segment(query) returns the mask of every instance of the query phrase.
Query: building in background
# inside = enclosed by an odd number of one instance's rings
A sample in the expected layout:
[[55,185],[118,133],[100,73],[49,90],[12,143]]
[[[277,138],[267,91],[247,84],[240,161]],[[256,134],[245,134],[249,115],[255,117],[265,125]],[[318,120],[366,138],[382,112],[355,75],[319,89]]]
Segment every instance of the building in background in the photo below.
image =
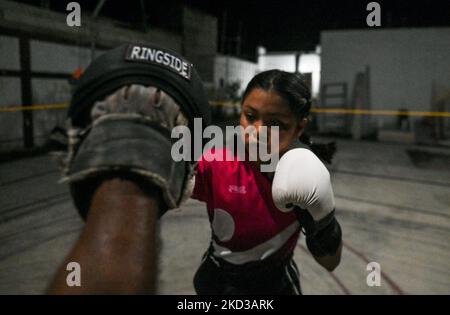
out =
[[268,51],[263,47],[257,47],[256,62],[239,58],[240,36],[235,55],[218,53],[218,19],[211,15],[186,6],[179,1],[169,0],[165,3],[153,3],[150,8],[147,1],[130,2],[127,12],[102,11],[102,6],[113,3],[104,1],[82,2],[90,7],[83,10],[82,27],[69,27],[66,22],[65,6],[54,0],[52,11],[48,1],[42,1],[40,6],[32,6],[19,1],[0,0],[0,125],[0,151],[44,144],[55,126],[64,125],[65,111],[60,109],[48,110],[28,110],[8,111],[10,107],[41,105],[59,105],[67,103],[70,97],[72,77],[87,67],[93,58],[110,48],[129,41],[152,42],[179,52],[196,65],[210,98],[215,105],[227,100],[238,101],[252,76],[262,71],[276,69],[303,74],[311,88],[315,107],[321,109],[372,110],[399,111],[393,115],[357,115],[316,112],[313,120],[319,133],[351,136],[356,139],[375,138],[383,140],[402,139],[408,142],[429,142],[450,138],[450,120],[446,118],[411,116],[412,111],[450,112],[450,28],[373,29],[322,31],[320,45],[313,51]]
[[[236,95],[241,95],[244,91],[245,88],[248,83],[258,71],[258,64],[232,56],[220,55],[216,55],[215,61],[214,84],[218,92],[224,90],[225,86],[234,87]],[[220,99],[221,95],[216,96]]]
[[[242,90],[254,74],[271,69],[279,69],[294,73],[302,73],[309,83],[315,100],[314,104],[319,110],[313,113],[316,130],[323,134],[350,136],[356,139],[376,139],[384,141],[394,141],[432,144],[450,138],[450,124],[448,118],[442,117],[422,116],[420,112],[450,112],[450,28],[401,28],[399,29],[378,29],[322,31],[320,46],[313,52],[292,51],[280,52],[269,52],[263,47],[257,48],[257,64],[232,57],[222,56],[216,58],[215,86],[221,86],[223,82],[230,84],[236,81],[240,82]],[[345,113],[322,112],[330,109],[345,109]]]
[[242,93],[248,83],[254,75],[263,71],[274,69],[295,73],[300,73],[305,76],[307,82],[311,89],[314,98],[318,97],[320,88],[320,75],[321,71],[320,50],[319,45],[314,52],[304,52],[300,51],[296,52],[268,52],[264,47],[260,46],[257,50],[257,62],[255,63],[232,56],[220,55],[216,56],[215,69],[215,86],[219,88],[239,82],[239,93]]
[[[320,115],[319,129],[325,132],[329,131],[352,134],[359,138],[375,133],[380,138],[403,137],[405,141],[412,141],[425,132],[436,133],[437,137],[449,136],[448,120],[407,116],[407,112],[416,111],[449,111],[450,77],[450,28],[407,28],[402,29],[378,29],[327,31],[321,33],[322,58],[321,81],[321,107],[341,107],[352,109],[401,111],[406,115],[381,115],[354,119],[350,116],[337,118],[337,115]],[[433,130],[423,131],[427,123]]]
[[311,52],[298,51],[290,52],[267,52],[263,47],[259,47],[258,52],[258,65],[259,71],[263,71],[273,69],[279,69],[284,71],[303,74],[305,76],[310,87],[314,98],[318,96],[320,87],[321,63],[321,59],[320,54],[321,50],[320,46],[317,46],[316,50]]

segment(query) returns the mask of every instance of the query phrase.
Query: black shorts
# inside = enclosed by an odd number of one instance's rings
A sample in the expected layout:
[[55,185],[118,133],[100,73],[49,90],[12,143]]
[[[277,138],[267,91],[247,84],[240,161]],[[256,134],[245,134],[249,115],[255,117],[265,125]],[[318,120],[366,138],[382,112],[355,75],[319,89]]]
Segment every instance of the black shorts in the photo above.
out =
[[197,294],[202,295],[302,295],[299,277],[299,272],[296,264],[292,258],[287,259],[285,262],[277,264],[266,264],[262,266],[253,265],[247,268],[235,267],[207,253],[203,258],[202,262],[194,277],[194,287]]

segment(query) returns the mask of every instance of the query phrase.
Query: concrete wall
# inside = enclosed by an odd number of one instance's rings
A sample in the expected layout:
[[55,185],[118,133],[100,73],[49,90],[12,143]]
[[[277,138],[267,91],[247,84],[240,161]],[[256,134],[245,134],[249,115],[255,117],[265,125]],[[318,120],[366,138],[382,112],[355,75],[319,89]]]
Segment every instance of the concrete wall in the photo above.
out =
[[[22,138],[22,112],[0,112],[0,150],[6,150],[22,146],[23,141]],[[21,105],[21,84],[19,78],[11,77],[0,77],[0,106]]]
[[[30,63],[32,72],[38,72],[50,74],[70,74],[80,67],[84,69],[88,66],[91,60],[91,50],[88,48],[39,40],[30,40],[30,49],[31,57]],[[37,78],[32,75],[31,86],[32,105],[39,105],[68,103],[70,99],[71,88],[67,79]],[[22,112],[0,112],[0,151],[23,147]],[[47,140],[51,130],[57,125],[64,125],[66,111],[62,109],[40,110],[33,111],[33,125],[34,141],[36,145],[41,145]],[[0,69],[20,71],[20,58],[18,38],[13,36],[0,36]],[[22,106],[21,89],[21,82],[19,77],[9,76],[0,76],[0,107]],[[97,49],[95,56],[101,54],[105,50]]]
[[222,80],[223,84],[230,83],[239,82],[240,84],[239,94],[241,94],[245,89],[248,83],[258,71],[258,65],[254,63],[234,57],[224,56],[217,56],[215,59],[214,85],[219,88]]
[[[321,33],[322,57],[321,83],[347,82],[349,87],[349,95],[351,95],[356,73],[364,70],[367,64],[370,68],[370,96],[372,109],[396,110],[400,108],[406,108],[410,110],[427,111],[431,109],[432,88],[433,84],[450,88],[450,28],[429,28],[425,29],[394,29],[339,31],[326,31]],[[395,122],[395,117],[377,117],[380,128],[390,128]]]
[[0,0],[0,26],[34,36],[42,36],[48,38],[52,37],[57,39],[75,43],[79,45],[90,45],[93,39],[98,47],[112,47],[131,40],[146,42],[153,42],[180,52],[183,44],[181,35],[163,30],[151,28],[145,33],[119,27],[113,21],[100,18],[93,20],[87,15],[81,15],[82,23],[81,27],[69,27],[66,23],[66,14],[41,9],[37,7],[26,5],[4,0]]
[[[65,73],[70,74],[79,68],[85,69],[91,61],[91,49],[67,44],[62,44],[36,40],[30,41],[31,59],[31,70],[34,72],[57,73]],[[36,105],[57,104],[66,103],[70,102],[71,88],[68,79],[39,78],[32,79],[32,103]],[[33,112],[33,124],[35,141],[36,145],[41,145],[45,142],[54,126],[58,125],[63,126],[65,122],[65,117],[66,111],[62,109],[55,109],[53,110],[39,110]],[[103,53],[105,50],[96,48],[94,56],[96,57]]]
[[[57,44],[55,43],[37,40],[33,40],[30,42],[31,56],[31,70],[38,72],[63,73],[71,73],[76,69],[80,67],[84,69],[88,66],[91,61],[91,50],[88,48],[65,44]],[[105,50],[96,49],[96,57]]]
[[[0,149],[3,148],[10,149],[22,144],[22,113],[18,112],[7,112],[3,113],[0,113]],[[19,43],[17,38],[10,36],[0,36],[0,69],[9,70],[20,70],[19,53]],[[0,76],[0,107],[14,105],[16,106],[21,104],[21,84],[19,78],[7,76]]]
[[183,10],[183,29],[182,33],[183,39],[183,47],[182,54],[190,61],[194,64],[202,79],[207,84],[212,84],[214,77],[214,59],[217,52],[217,18],[198,11],[191,8],[185,7]]
[[[70,99],[71,88],[67,80],[53,79],[32,79],[32,88],[33,104],[55,104],[68,103]],[[42,145],[49,138],[50,132],[56,125],[64,126],[66,115],[66,110],[62,109],[54,109],[50,110],[38,110],[33,112],[33,129],[35,144],[38,145]]]
[[[0,70],[20,71],[19,35],[30,40],[31,94],[33,105],[63,103],[68,103],[70,96],[71,88],[67,79],[63,75],[69,75],[79,68],[85,69],[94,58],[109,48],[131,40],[142,42],[152,42],[184,54],[190,61],[194,63],[206,85],[212,85],[214,80],[214,58],[217,51],[217,18],[189,8],[182,8],[182,30],[180,34],[158,29],[150,28],[146,33],[122,28],[110,20],[101,19],[93,20],[88,15],[82,15],[82,27],[70,27],[66,25],[66,14],[44,10],[36,7],[8,1],[0,0],[0,37]],[[0,111],[0,151],[22,147],[22,112],[8,113]],[[65,110],[33,110],[33,127],[35,144],[39,145],[45,142],[52,128],[56,125],[64,125]],[[20,76],[7,77],[3,75],[0,79],[0,107],[22,106]],[[41,78],[34,73],[57,74],[58,78]],[[94,43],[95,49],[90,49]]]
[[[20,71],[19,35],[30,39],[32,105],[66,103],[70,100],[70,86],[67,79],[61,78],[61,74],[71,74],[78,68],[86,69],[92,58],[91,44],[95,43],[94,58],[107,49],[128,41],[152,42],[182,53],[195,64],[203,79],[212,83],[214,78],[214,59],[217,49],[217,19],[213,17],[188,8],[183,9],[183,30],[181,34],[151,28],[145,33],[119,27],[112,21],[100,18],[94,22],[88,15],[82,16],[82,27],[67,27],[65,14],[45,10],[35,7],[8,1],[0,0],[0,37],[0,70],[9,70]],[[22,124],[22,112],[0,112],[0,151],[23,147]],[[39,145],[45,142],[51,129],[56,125],[64,125],[65,110],[33,110],[33,127],[35,144]],[[7,77],[3,75],[0,79],[0,107],[22,106],[20,76]],[[60,78],[45,78],[34,76],[35,72],[50,74],[58,74]]]
[[0,69],[11,70],[20,70],[19,51],[19,42],[17,38],[10,36],[4,36],[0,35]]

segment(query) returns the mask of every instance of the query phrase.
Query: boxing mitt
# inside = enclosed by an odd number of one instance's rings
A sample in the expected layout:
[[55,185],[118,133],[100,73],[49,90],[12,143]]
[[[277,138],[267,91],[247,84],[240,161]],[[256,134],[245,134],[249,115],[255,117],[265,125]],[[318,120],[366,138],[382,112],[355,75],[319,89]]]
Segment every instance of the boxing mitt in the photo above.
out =
[[121,46],[105,53],[91,63],[77,83],[68,112],[68,127],[69,145],[63,181],[69,182],[74,203],[84,219],[89,209],[91,198],[97,186],[106,178],[119,176],[136,181],[140,186],[160,187],[167,209],[177,208],[191,193],[192,186],[188,184],[194,173],[194,163],[190,161],[175,161],[171,156],[171,149],[173,142],[171,135],[172,128],[179,126],[186,126],[193,129],[194,118],[203,118],[203,126],[207,126],[210,120],[209,105],[204,92],[202,83],[192,64],[175,52],[153,45],[130,44]]

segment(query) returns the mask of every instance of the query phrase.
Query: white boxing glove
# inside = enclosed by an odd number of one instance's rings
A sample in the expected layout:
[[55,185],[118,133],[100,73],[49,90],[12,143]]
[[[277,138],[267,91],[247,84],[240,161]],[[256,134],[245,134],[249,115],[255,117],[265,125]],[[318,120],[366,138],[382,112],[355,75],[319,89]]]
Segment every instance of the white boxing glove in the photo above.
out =
[[317,156],[309,150],[301,148],[297,148],[287,152],[282,156],[277,165],[272,186],[272,195],[274,203],[281,211],[285,212],[292,211],[295,205],[302,209],[308,210],[315,222],[321,220],[333,211],[335,207],[334,197],[330,179],[330,175],[327,169]]

